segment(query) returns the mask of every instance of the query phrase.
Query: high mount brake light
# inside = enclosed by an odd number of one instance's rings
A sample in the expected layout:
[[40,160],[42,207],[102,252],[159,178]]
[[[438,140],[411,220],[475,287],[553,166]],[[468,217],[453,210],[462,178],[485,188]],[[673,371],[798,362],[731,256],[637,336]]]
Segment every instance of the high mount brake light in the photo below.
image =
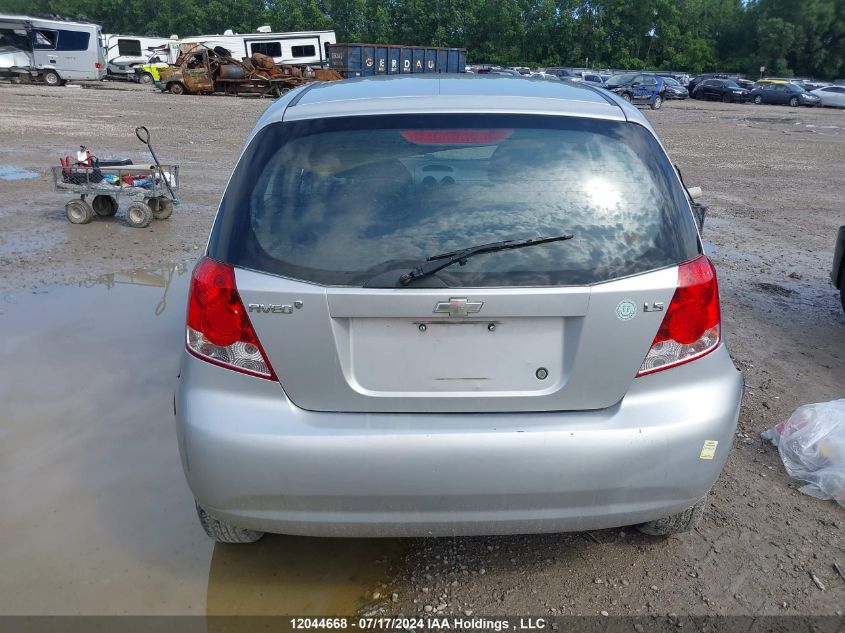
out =
[[406,140],[413,143],[423,145],[474,145],[495,143],[511,137],[513,129],[431,129],[429,130],[404,130],[400,131],[401,136]]
[[715,271],[709,259],[703,255],[679,266],[677,287],[658,331],[637,375],[642,376],[682,364],[701,357],[716,349],[720,342],[720,311],[718,289]]
[[233,266],[204,257],[198,263],[193,272],[188,303],[186,343],[188,351],[202,360],[243,373],[273,380],[277,378],[256,335],[237,290]]

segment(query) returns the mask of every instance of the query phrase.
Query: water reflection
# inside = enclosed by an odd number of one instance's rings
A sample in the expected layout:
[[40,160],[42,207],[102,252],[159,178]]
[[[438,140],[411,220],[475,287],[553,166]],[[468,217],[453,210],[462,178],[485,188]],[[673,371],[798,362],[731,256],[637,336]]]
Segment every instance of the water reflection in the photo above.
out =
[[0,180],[8,180],[6,181],[29,179],[38,177],[38,173],[16,167],[12,165],[0,165]]
[[208,574],[207,615],[335,615],[352,616],[363,606],[368,593],[381,582],[386,582],[389,565],[401,556],[408,542],[397,539],[362,539],[312,538],[277,535],[267,535],[257,543],[245,546],[216,544]]
[[[174,427],[172,399],[184,337],[184,313],[188,284],[187,265],[167,265],[149,274],[165,285],[95,284],[91,287],[53,286],[15,293],[0,313],[3,342],[0,353],[0,502],[3,509],[0,533],[0,614],[84,614],[203,613],[211,546],[196,522],[192,498],[181,470]],[[165,291],[168,299],[155,317]]]
[[0,353],[0,472],[0,615],[123,614],[354,614],[400,550],[398,540],[312,539],[269,535],[254,546],[215,546],[200,528],[179,459],[173,413],[173,394],[184,343],[184,322],[191,261],[148,269],[105,275],[92,282],[5,294],[0,315],[3,340]]
[[104,285],[107,289],[111,289],[118,285],[136,285],[154,287],[160,287],[164,289],[160,300],[156,306],[154,312],[156,316],[160,316],[166,308],[168,291],[173,280],[174,275],[181,276],[188,271],[188,263],[184,262],[151,269],[140,269],[119,273],[109,273],[93,279],[80,282],[80,286],[89,288],[99,285]]

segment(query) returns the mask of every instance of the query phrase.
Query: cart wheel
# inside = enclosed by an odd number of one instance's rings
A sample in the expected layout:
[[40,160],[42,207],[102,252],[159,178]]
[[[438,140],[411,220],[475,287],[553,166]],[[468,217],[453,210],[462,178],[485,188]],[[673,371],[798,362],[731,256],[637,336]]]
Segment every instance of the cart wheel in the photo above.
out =
[[160,197],[156,199],[149,199],[151,203],[156,200],[156,208],[151,207],[153,210],[153,215],[156,220],[163,220],[167,219],[171,216],[173,209],[173,201],[164,197]]
[[87,201],[79,199],[74,199],[65,204],[66,214],[69,221],[74,224],[87,224],[93,219],[94,213],[93,209]]
[[148,226],[153,219],[153,213],[151,208],[146,204],[142,202],[132,202],[127,209],[126,214],[127,221],[130,226],[137,228],[144,228]]
[[103,194],[93,197],[92,205],[94,212],[101,217],[108,217],[113,216],[116,214],[118,207],[118,202],[114,196]]

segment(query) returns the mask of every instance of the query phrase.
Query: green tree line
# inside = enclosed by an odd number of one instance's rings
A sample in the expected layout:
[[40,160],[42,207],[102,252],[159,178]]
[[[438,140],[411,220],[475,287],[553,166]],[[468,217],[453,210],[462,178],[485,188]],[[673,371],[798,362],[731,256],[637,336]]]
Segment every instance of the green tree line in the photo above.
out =
[[712,70],[743,72],[756,76],[763,65],[767,75],[794,75],[830,79],[845,77],[845,0],[0,0],[0,13],[51,14],[97,21],[109,33],[178,35],[183,36],[219,33],[228,28],[245,34],[266,23],[276,31],[335,29],[339,41],[467,47],[470,61],[512,65],[564,65],[621,68],[662,68],[698,72]]

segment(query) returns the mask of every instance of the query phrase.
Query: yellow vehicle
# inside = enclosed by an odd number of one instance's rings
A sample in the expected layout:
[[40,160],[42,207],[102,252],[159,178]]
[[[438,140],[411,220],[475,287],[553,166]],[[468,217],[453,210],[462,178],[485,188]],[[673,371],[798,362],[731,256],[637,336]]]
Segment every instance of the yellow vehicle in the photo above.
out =
[[788,80],[782,79],[769,78],[765,79],[761,79],[756,82],[757,85],[770,84],[781,84],[786,85],[790,83]]
[[160,81],[160,76],[159,72],[161,69],[168,68],[169,64],[164,61],[163,62],[159,56],[154,55],[148,60],[146,64],[136,68],[136,80],[140,83],[149,85],[154,83]]

